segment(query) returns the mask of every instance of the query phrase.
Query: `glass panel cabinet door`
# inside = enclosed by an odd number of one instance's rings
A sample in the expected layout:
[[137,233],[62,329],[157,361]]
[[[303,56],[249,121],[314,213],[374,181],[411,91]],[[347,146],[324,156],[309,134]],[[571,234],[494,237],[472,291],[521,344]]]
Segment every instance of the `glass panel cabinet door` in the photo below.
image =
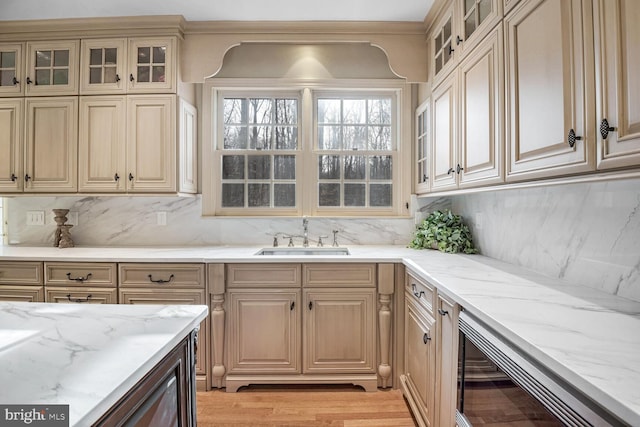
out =
[[175,54],[177,41],[175,37],[157,39],[129,39],[129,58],[128,67],[129,93],[175,92],[176,88],[176,59]]
[[461,60],[499,23],[503,15],[502,10],[503,4],[503,0],[462,0],[459,4],[459,25],[453,38],[454,47],[460,55],[458,60]]
[[116,94],[125,93],[127,88],[126,67],[125,69],[127,39],[122,38],[120,39],[104,39],[82,40],[81,77],[81,85],[80,90],[81,94]]
[[29,96],[46,95],[78,95],[78,63],[79,39],[69,41],[39,42],[27,42],[27,69],[25,81],[26,85],[25,94]]
[[429,191],[429,181],[430,171],[429,167],[431,159],[430,146],[431,131],[430,108],[430,99],[428,99],[418,107],[416,111],[416,159],[417,163],[416,167],[417,175],[415,183],[416,186],[415,191],[416,194],[422,194]]
[[431,40],[433,48],[433,58],[432,62],[433,78],[433,87],[437,86],[442,79],[445,78],[454,67],[457,60],[454,56],[456,52],[456,39],[457,33],[455,25],[453,2],[442,15],[438,22],[434,26],[431,35]]
[[19,96],[24,94],[24,83],[23,79],[24,75],[23,62],[23,44],[17,43],[18,44],[0,43],[0,96]]

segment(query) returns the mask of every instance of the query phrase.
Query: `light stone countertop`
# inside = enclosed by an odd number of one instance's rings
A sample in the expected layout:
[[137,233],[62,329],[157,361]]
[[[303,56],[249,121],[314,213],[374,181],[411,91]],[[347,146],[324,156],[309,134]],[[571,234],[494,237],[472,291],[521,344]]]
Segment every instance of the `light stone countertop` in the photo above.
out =
[[256,246],[238,247],[213,247],[159,248],[74,248],[68,249],[21,247],[0,247],[0,260],[82,261],[105,262],[209,262],[222,263],[245,262],[402,262],[411,271],[432,283],[442,293],[459,303],[462,307],[519,347],[544,366],[630,425],[640,427],[640,313],[640,303],[608,294],[583,286],[577,286],[479,255],[455,255],[426,250],[418,251],[399,246],[349,246],[350,255],[316,256],[264,256],[255,254],[261,247]]
[[178,306],[130,305],[95,305],[12,302],[0,302],[0,403],[34,405],[69,404],[69,426],[88,426],[95,422],[136,384],[206,317],[208,310],[204,305]]

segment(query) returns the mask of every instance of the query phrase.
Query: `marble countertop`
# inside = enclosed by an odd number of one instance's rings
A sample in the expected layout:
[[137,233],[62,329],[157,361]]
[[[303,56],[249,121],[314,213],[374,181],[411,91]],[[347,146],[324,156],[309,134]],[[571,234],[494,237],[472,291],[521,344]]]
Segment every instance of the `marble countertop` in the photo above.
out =
[[254,255],[261,248],[256,246],[236,247],[213,247],[161,248],[73,248],[69,249],[18,247],[0,247],[0,260],[13,260],[135,262],[403,262],[409,270],[431,282],[442,293],[459,303],[462,307],[526,352],[553,372],[630,425],[640,426],[640,335],[640,303],[608,294],[583,286],[578,286],[478,255],[455,255],[426,250],[418,251],[399,246],[349,246],[350,255],[316,256],[268,256]]
[[95,305],[0,302],[0,397],[0,404],[69,404],[69,426],[86,426],[96,421],[123,396],[172,349],[207,316],[207,306]]

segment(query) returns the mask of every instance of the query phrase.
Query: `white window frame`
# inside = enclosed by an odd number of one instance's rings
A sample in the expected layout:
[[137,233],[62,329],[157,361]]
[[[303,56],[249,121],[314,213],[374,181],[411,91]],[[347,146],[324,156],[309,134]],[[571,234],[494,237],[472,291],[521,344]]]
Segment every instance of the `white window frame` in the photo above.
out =
[[[339,80],[317,81],[274,79],[209,78],[204,82],[202,117],[203,144],[202,151],[203,182],[202,187],[202,216],[275,217],[286,217],[306,215],[332,217],[398,217],[405,218],[410,217],[409,204],[412,178],[411,155],[413,142],[412,121],[414,112],[411,102],[411,86],[399,80]],[[257,97],[284,97],[296,93],[300,98],[299,104],[300,114],[298,118],[299,134],[296,167],[296,208],[221,208],[221,161],[224,150],[221,149],[222,127],[218,123],[223,98],[236,96]],[[317,139],[315,109],[316,96],[337,94],[349,97],[384,95],[392,97],[392,108],[394,116],[392,123],[394,150],[392,165],[392,206],[379,208],[365,207],[317,207]]]

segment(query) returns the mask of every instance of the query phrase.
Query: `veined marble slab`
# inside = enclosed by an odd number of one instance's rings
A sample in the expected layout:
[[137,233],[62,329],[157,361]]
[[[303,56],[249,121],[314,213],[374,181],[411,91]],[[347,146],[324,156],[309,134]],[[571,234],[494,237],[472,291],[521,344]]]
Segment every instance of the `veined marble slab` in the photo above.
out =
[[206,318],[208,310],[206,306],[94,305],[0,302],[0,402],[4,404],[69,404],[69,426],[87,426],[96,421],[123,396],[172,349]]

